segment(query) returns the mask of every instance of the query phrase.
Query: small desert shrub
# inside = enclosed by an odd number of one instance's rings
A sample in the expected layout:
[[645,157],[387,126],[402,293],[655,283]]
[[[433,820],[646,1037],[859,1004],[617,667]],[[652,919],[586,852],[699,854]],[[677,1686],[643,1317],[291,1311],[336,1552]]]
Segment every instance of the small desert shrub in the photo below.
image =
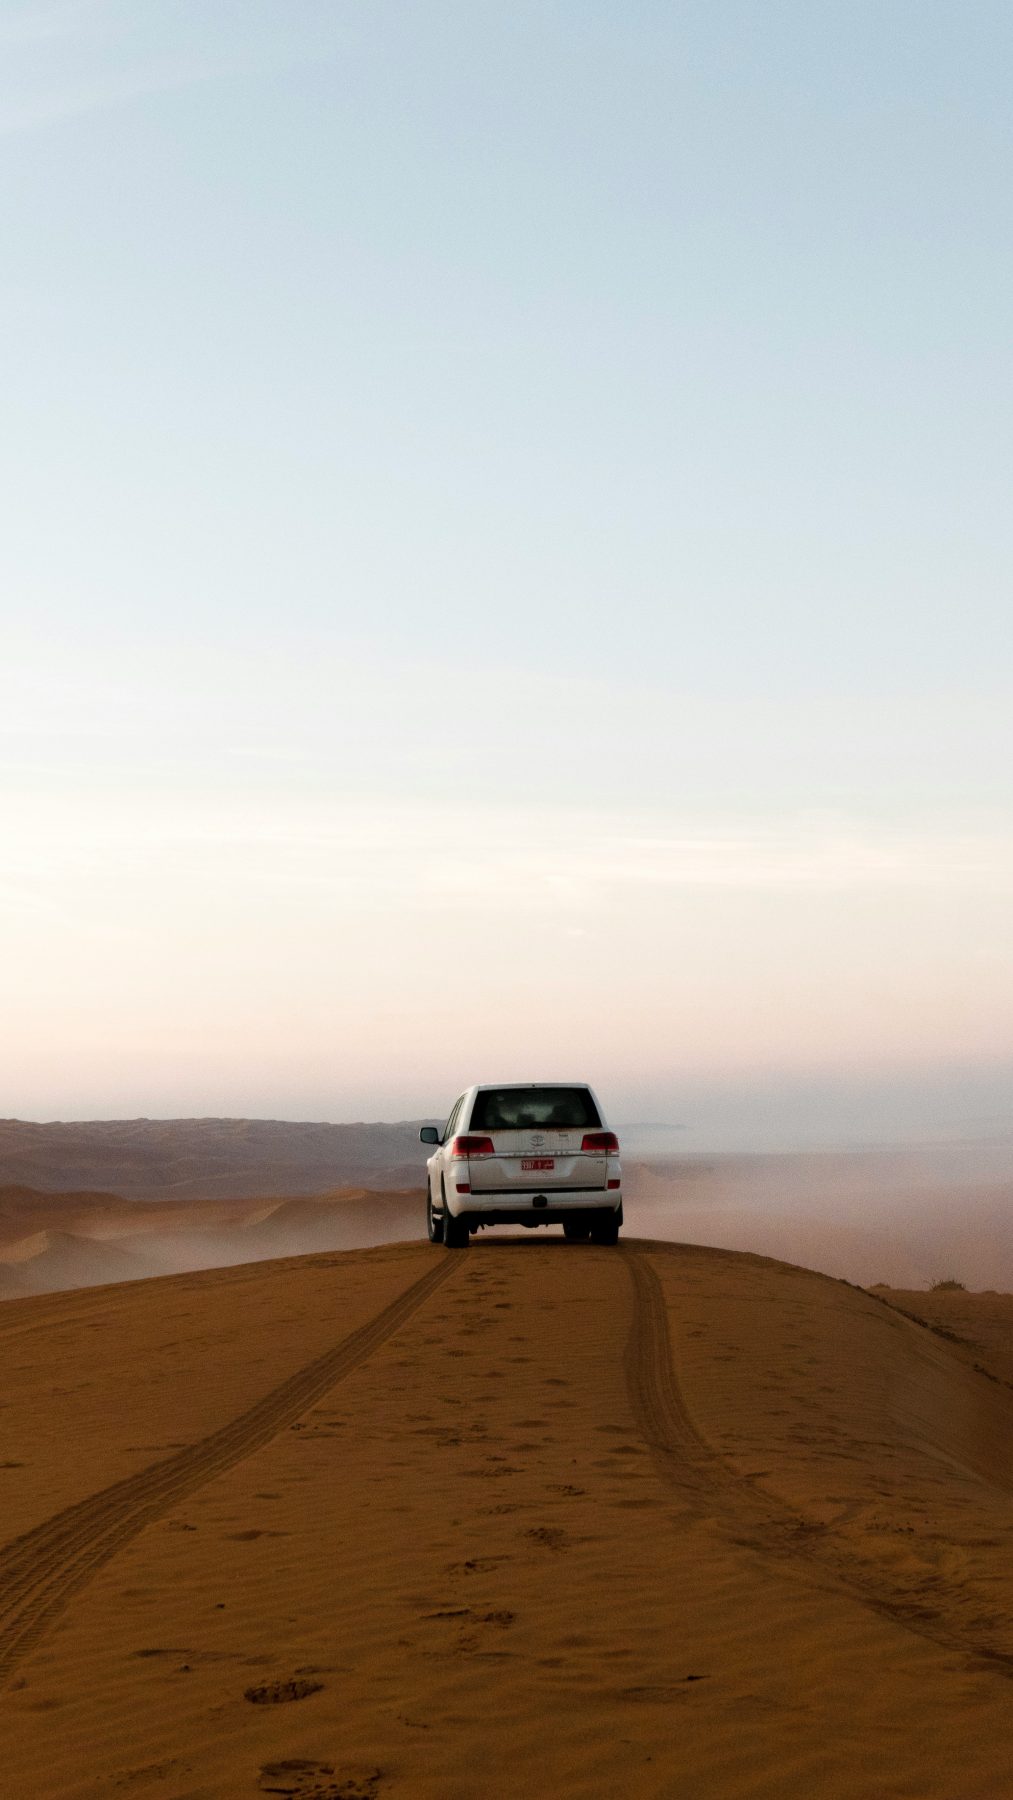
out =
[[930,1292],[966,1291],[966,1285],[961,1281],[954,1278],[948,1278],[931,1283]]

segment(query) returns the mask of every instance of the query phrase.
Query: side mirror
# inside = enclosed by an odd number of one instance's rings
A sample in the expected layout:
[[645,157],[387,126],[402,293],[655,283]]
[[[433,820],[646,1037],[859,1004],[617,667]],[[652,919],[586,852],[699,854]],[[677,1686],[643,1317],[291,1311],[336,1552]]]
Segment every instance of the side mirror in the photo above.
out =
[[430,1145],[435,1145],[440,1143],[440,1134],[438,1129],[433,1126],[423,1126],[420,1130],[420,1141],[425,1144]]

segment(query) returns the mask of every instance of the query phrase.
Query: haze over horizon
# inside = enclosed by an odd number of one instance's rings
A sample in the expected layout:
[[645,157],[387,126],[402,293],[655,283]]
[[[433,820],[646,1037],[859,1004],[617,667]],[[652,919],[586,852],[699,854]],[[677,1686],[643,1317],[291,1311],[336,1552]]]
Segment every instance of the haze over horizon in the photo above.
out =
[[[608,1091],[610,1122],[621,1132],[623,1153],[636,1158],[680,1159],[685,1156],[900,1151],[916,1146],[931,1150],[946,1179],[975,1179],[983,1173],[1013,1175],[1013,1125],[1008,1102],[1013,1072],[1004,1065],[914,1072],[873,1072],[864,1078],[806,1077],[684,1083],[677,1091],[656,1094],[663,1107],[682,1102],[681,1116],[673,1109],[668,1118],[639,1119],[630,1113],[641,1094],[622,1085]],[[279,1113],[174,1113],[163,1109],[142,1114],[101,1111],[87,1115],[90,1121],[167,1123],[202,1119],[284,1123],[383,1126],[444,1119],[449,1101],[429,1090],[430,1105],[396,1108],[387,1114],[336,1115],[323,1093],[318,1108],[287,1119]],[[85,1120],[66,1113],[37,1123],[79,1123]]]
[[682,1124],[701,1147],[1003,1135],[1013,1079],[1013,896],[1008,287],[1013,18],[1005,6],[729,4],[353,5],[253,0],[241,10],[24,0],[0,21],[0,184],[5,216],[4,701],[0,725],[0,1113],[30,1118],[228,1115],[346,1119],[429,1115],[473,1079],[590,1078],[613,1116]]

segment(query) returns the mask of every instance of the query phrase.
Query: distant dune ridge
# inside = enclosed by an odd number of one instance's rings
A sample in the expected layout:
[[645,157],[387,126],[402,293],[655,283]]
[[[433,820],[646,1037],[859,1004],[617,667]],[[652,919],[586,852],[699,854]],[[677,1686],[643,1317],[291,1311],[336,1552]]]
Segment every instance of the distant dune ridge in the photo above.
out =
[[423,1216],[418,1191],[375,1192],[354,1187],[311,1198],[268,1200],[137,1202],[106,1194],[56,1194],[20,1187],[0,1189],[0,1299],[266,1260],[321,1250],[354,1248],[420,1236]]
[[[365,1247],[422,1235],[425,1152],[418,1140],[418,1122],[343,1125],[266,1121],[194,1120],[37,1124],[0,1120],[0,1298],[325,1250]],[[636,1127],[624,1135],[624,1202],[628,1229],[650,1237],[758,1252],[809,1266],[868,1286],[880,1281],[915,1289],[952,1276],[973,1288],[1013,1289],[1013,1147],[1007,1144],[937,1145],[893,1151],[663,1157],[638,1156]]]
[[422,1243],[297,1258],[13,1302],[0,1315],[4,1378],[0,1583],[0,1764],[5,1792],[35,1800],[237,1800],[275,1793],[324,1800],[598,1800],[605,1794],[637,1800],[1001,1800],[1013,1761],[1013,1297],[868,1292],[756,1255],[630,1239],[616,1251],[521,1233],[451,1255]]
[[109,1189],[128,1199],[200,1199],[319,1194],[341,1187],[397,1188],[415,1185],[420,1169],[419,1125],[430,1121],[343,1124],[211,1118],[207,1119],[98,1121],[38,1123],[11,1119],[0,1120],[0,1186],[21,1184],[48,1191]]
[[418,1187],[423,1166],[418,1123],[348,1125],[213,1119],[40,1123],[0,1120],[0,1299],[312,1252],[373,1245],[419,1235],[422,1216]]

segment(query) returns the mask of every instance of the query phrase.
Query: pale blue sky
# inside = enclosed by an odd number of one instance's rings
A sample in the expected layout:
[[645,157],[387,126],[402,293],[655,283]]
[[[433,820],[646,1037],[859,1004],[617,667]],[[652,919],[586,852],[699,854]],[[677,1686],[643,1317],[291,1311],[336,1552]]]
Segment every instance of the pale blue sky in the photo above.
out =
[[38,1115],[235,1110],[335,1117],[429,1111],[470,1079],[584,1071],[636,1112],[680,1118],[691,1081],[1013,1062],[1010,492],[1013,15],[1006,5],[913,3],[354,4],[269,0],[221,4],[8,3],[0,7],[0,177],[6,701],[0,723],[5,1039],[0,1110]]

